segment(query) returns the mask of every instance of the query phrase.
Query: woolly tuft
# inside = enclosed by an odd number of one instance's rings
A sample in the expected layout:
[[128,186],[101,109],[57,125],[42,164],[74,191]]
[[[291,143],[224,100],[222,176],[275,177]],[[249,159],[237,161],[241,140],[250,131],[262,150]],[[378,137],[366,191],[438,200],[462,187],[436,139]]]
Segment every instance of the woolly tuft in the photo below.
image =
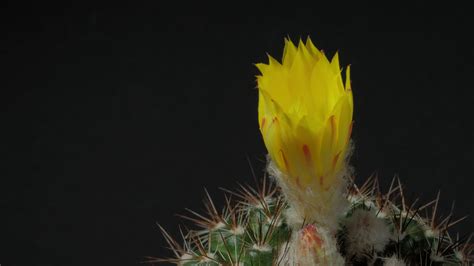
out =
[[346,247],[348,255],[362,254],[371,252],[373,250],[377,252],[381,252],[389,242],[392,234],[385,220],[377,217],[375,212],[373,210],[357,209],[343,222],[347,230],[346,241]]
[[314,190],[309,186],[303,190],[292,182],[285,182],[289,177],[279,170],[273,161],[268,157],[267,170],[270,176],[276,180],[289,204],[289,209],[285,211],[286,219],[289,226],[293,228],[301,228],[304,223],[314,223],[327,229],[334,233],[337,230],[339,218],[347,211],[349,204],[346,195],[347,194],[348,180],[352,173],[352,168],[346,163],[351,153],[352,152],[348,152],[345,161],[344,166],[334,179],[334,185],[326,189]]

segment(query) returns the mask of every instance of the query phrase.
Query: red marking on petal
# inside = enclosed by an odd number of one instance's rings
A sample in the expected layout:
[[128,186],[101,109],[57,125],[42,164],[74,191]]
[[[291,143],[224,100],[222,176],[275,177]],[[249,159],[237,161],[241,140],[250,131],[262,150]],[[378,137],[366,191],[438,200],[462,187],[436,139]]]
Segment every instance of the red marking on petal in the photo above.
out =
[[261,128],[264,128],[266,120],[265,116],[264,118],[263,116],[261,123]]
[[277,117],[273,117],[272,122],[273,123],[278,121],[278,118]]
[[307,163],[310,164],[311,164],[311,153],[309,149],[308,145],[304,144],[302,147],[305,158]]
[[320,176],[319,181],[321,188],[323,186],[324,180],[324,176]]
[[269,126],[270,128],[274,123],[278,122],[278,118],[277,117],[273,117],[271,122]]
[[349,142],[352,131],[353,126],[354,122],[352,121],[349,127],[348,136],[347,134],[346,144]]

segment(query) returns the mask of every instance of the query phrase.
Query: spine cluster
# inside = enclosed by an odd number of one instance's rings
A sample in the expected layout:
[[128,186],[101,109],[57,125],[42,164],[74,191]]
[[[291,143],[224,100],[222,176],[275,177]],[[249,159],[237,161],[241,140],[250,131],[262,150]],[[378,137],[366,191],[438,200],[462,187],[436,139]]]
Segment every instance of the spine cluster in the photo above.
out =
[[447,217],[437,217],[439,197],[423,205],[407,204],[399,178],[393,180],[386,194],[380,191],[377,178],[371,176],[361,187],[351,183],[344,196],[349,206],[341,215],[335,229],[330,229],[306,219],[298,228],[287,222],[292,219],[291,208],[279,188],[265,178],[257,188],[241,185],[237,192],[227,191],[225,207],[219,212],[208,193],[204,204],[207,211],[205,215],[189,210],[190,215],[182,217],[195,223],[196,228],[182,233],[182,244],[176,240],[160,227],[166,240],[174,254],[172,258],[149,258],[148,262],[169,262],[179,265],[358,265],[470,265],[472,259],[473,245],[469,244],[472,236],[452,236],[447,230],[465,218],[454,218],[452,211]]

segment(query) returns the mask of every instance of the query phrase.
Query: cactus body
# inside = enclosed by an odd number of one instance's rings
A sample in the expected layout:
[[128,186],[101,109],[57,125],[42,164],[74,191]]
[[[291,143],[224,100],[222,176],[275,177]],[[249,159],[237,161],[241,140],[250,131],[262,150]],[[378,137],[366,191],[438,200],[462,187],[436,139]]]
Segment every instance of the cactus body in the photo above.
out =
[[402,186],[398,179],[394,179],[388,192],[383,194],[379,191],[377,179],[371,176],[360,188],[354,184],[348,186],[345,195],[349,208],[340,216],[336,231],[331,231],[308,220],[299,228],[291,227],[287,221],[291,215],[291,209],[277,187],[271,186],[267,180],[257,189],[242,186],[239,192],[228,192],[239,197],[238,201],[227,200],[226,208],[219,214],[208,196],[206,200],[207,216],[194,213],[191,217],[185,217],[197,223],[201,228],[183,233],[184,245],[181,245],[162,229],[165,237],[175,253],[175,258],[159,259],[150,259],[150,261],[171,262],[180,265],[192,266],[203,265],[470,265],[472,248],[467,237],[452,237],[447,230],[461,219],[454,219],[452,212],[448,217],[420,216],[421,211],[429,210],[435,216],[439,197],[424,205],[416,206],[407,204],[404,199]]

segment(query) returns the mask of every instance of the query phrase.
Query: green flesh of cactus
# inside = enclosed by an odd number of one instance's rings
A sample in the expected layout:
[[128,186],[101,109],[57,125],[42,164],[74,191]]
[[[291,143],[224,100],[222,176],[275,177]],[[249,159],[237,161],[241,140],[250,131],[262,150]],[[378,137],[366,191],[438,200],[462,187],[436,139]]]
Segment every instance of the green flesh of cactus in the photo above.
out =
[[[378,182],[371,177],[360,189],[354,185],[346,195],[351,204],[349,210],[341,215],[339,230],[334,236],[337,240],[337,250],[344,258],[346,265],[470,265],[472,248],[469,237],[451,237],[447,229],[457,222],[452,216],[436,219],[432,217],[421,218],[420,214],[421,210],[430,209],[434,216],[438,203],[439,197],[430,203],[419,207],[407,205],[403,196],[402,185],[392,186],[387,194],[376,193],[374,187]],[[174,254],[175,258],[158,259],[150,258],[149,262],[169,262],[179,265],[191,266],[200,265],[286,265],[283,261],[292,234],[298,234],[299,228],[292,228],[287,224],[285,212],[289,206],[277,188],[265,181],[259,190],[241,186],[240,192],[229,192],[240,198],[237,202],[226,199],[226,207],[222,213],[218,213],[209,196],[205,204],[208,213],[207,217],[192,212],[195,217],[185,217],[197,223],[201,230],[191,230],[183,235],[184,245],[179,244],[162,228],[164,235]],[[356,255],[348,241],[349,232],[345,222],[352,220],[356,211],[372,212],[377,220],[386,225],[391,236],[381,248],[370,248]],[[389,264],[386,260],[391,257],[397,258],[401,264]],[[401,198],[400,204],[390,199]]]

